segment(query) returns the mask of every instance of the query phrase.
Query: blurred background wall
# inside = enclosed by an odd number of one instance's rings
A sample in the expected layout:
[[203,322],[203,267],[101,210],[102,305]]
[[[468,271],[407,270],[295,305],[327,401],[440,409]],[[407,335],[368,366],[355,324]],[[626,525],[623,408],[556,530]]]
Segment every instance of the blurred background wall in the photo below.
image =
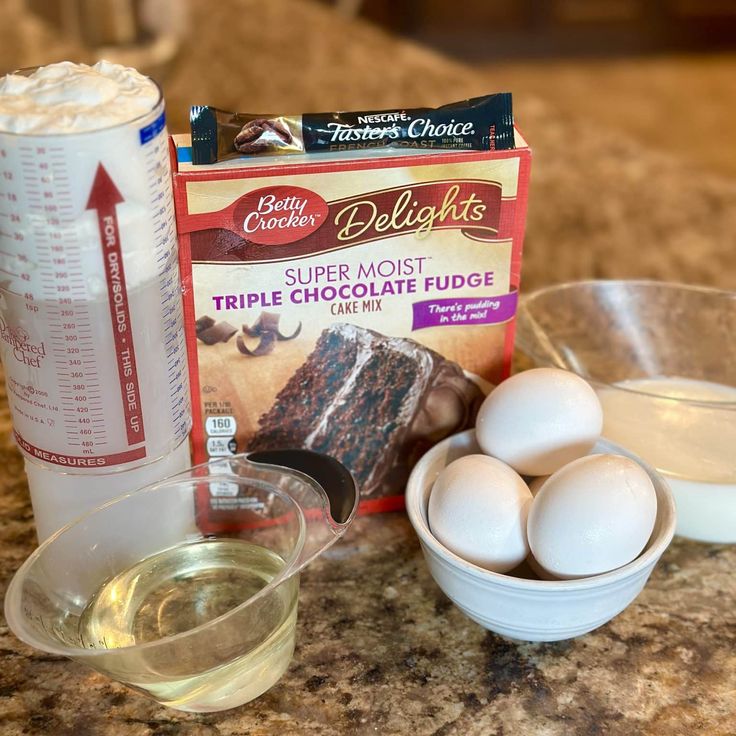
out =
[[[554,107],[573,111],[591,124],[616,127],[655,147],[682,153],[696,164],[723,173],[736,174],[736,146],[731,145],[731,131],[736,129],[736,0],[465,0],[461,3],[447,0],[315,0],[337,16],[366,20],[391,34],[404,37],[466,62],[487,76],[489,90],[511,89],[517,96],[532,95],[548,101]],[[225,39],[258,34],[248,12],[229,16],[227,27],[218,27],[221,2],[198,0],[2,0],[4,20],[0,26],[0,64],[4,71],[17,64],[41,63],[68,55],[79,57],[80,46],[96,57],[113,57],[164,79],[173,59],[187,43],[205,33],[219,33]],[[366,60],[365,75],[371,74],[371,64]],[[210,7],[211,13],[200,16],[203,7]],[[286,0],[296,5],[307,0]]]
[[91,62],[103,57],[139,68],[163,83],[170,132],[186,132],[191,103],[252,112],[381,109],[434,105],[494,91],[513,91],[516,120],[534,150],[524,267],[525,288],[574,278],[645,277],[736,287],[736,40],[736,0],[270,0],[0,0],[0,72],[63,59]]
[[736,0],[465,0],[461,3],[436,0],[349,0],[337,4],[385,27],[483,69],[488,75],[490,89],[512,89],[517,95],[534,94],[572,110],[595,125],[619,127],[648,144],[684,154],[694,162],[724,173],[736,174],[736,149],[729,131],[736,130]]

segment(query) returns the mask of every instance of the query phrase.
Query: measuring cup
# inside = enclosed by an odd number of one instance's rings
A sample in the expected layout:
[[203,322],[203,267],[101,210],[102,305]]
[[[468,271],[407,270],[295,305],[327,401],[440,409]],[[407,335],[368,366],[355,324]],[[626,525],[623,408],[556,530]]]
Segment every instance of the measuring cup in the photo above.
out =
[[[131,488],[144,486],[190,466],[187,442],[191,418],[182,303],[164,101],[159,89],[158,98],[147,113],[127,121],[82,132],[49,133],[0,131],[0,348],[16,442],[24,454],[39,541],[71,521]],[[35,68],[17,71],[18,76],[31,76]]]
[[[248,702],[275,684],[287,668],[294,649],[299,574],[301,569],[343,535],[355,515],[359,495],[350,473],[335,459],[306,450],[276,450],[218,459],[116,499],[73,522],[45,541],[25,562],[10,583],[5,602],[5,616],[12,631],[25,642],[41,650],[78,660],[169,707],[192,712],[222,711]],[[246,599],[232,599],[247,568],[236,565],[241,553],[255,549],[277,563],[263,580],[271,580]],[[185,552],[186,559],[167,573],[165,563],[128,576],[116,589],[103,585],[144,560],[165,558],[174,549]],[[126,606],[136,611],[135,620],[118,627],[88,627],[88,614],[103,598],[119,624]],[[202,574],[193,575],[198,552],[217,542],[224,549]],[[140,639],[137,633],[152,622],[156,625]],[[220,499],[214,509],[207,500]]]

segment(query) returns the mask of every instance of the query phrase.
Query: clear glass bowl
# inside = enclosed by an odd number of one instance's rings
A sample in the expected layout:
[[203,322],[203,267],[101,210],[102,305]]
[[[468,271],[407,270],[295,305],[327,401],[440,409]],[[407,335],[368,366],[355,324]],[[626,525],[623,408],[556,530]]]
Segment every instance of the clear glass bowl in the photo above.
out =
[[538,366],[554,366],[574,371],[595,386],[604,407],[604,436],[641,456],[663,474],[673,489],[678,509],[677,534],[710,542],[736,542],[736,293],[701,287],[650,281],[582,281],[548,287],[525,297],[518,313],[517,346]]
[[348,471],[334,459],[304,450],[275,450],[217,459],[116,499],[76,520],[47,539],[23,564],[10,583],[5,600],[5,614],[9,627],[21,640],[45,652],[62,655],[84,663],[171,708],[193,712],[223,711],[254,699],[277,682],[289,664],[295,644],[299,572],[344,534],[356,513],[358,491]]

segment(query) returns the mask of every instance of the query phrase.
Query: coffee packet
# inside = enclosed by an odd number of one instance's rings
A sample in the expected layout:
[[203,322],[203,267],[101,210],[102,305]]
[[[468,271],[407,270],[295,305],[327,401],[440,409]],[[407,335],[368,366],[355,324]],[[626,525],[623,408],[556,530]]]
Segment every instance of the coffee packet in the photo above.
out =
[[209,106],[192,106],[190,116],[193,164],[207,164],[238,157],[345,151],[372,148],[398,148],[473,150],[505,150],[514,148],[512,100],[511,93],[498,93],[448,104],[441,107],[376,111],[309,113],[298,115],[268,115],[225,111]]

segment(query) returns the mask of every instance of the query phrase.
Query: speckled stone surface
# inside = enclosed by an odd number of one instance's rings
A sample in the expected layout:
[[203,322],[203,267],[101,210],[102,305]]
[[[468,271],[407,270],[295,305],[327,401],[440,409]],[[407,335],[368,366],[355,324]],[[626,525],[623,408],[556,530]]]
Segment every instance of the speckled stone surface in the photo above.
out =
[[[382,734],[490,736],[684,735],[727,736],[736,733],[736,548],[676,541],[666,553],[640,597],[625,612],[598,631],[569,642],[548,645],[514,644],[488,633],[462,616],[432,582],[407,519],[399,513],[359,519],[345,540],[307,570],[302,579],[297,649],[290,669],[279,684],[255,702],[227,713],[199,716],[170,711],[70,661],[36,652],[16,641],[0,617],[0,733],[63,736],[228,736]],[[536,149],[523,280],[527,288],[576,277],[647,276],[733,287],[736,271],[736,182],[693,170],[677,159],[651,152],[611,130],[594,130],[568,111],[556,111],[553,100],[516,100],[517,119]],[[331,109],[441,102],[487,91],[488,81],[466,68],[362,25],[339,20],[323,9],[298,0],[222,0],[196,4],[193,14],[198,35],[182,53],[165,83],[172,129],[184,129],[187,104],[200,101],[242,109]],[[0,408],[0,594],[35,542],[21,459],[10,438],[7,404],[2,395]],[[3,22],[0,60],[7,67],[41,63],[70,52],[35,22],[22,20],[11,35]],[[9,0],[5,18],[19,12],[20,2]]]
[[[603,734],[690,735],[724,736],[736,733],[736,615],[733,608],[736,549],[678,541],[667,551],[638,600],[602,629],[572,641],[553,644],[516,644],[492,635],[463,617],[432,582],[409,524],[401,513],[359,519],[347,538],[306,571],[301,582],[297,649],[289,671],[276,687],[252,703],[228,712],[197,716],[170,711],[70,661],[31,650],[0,626],[0,733],[69,736],[219,735],[314,734],[518,735],[583,736]],[[0,587],[34,545],[29,512],[18,456],[4,437],[1,459],[3,486],[0,534]]]
[[[733,288],[736,283],[736,180],[698,169],[675,156],[651,151],[619,132],[615,118],[605,130],[579,117],[574,109],[561,109],[553,97],[515,97],[515,118],[534,150],[522,286],[527,289],[554,282],[591,277],[649,277]],[[339,18],[326,7],[301,0],[221,0],[191,3],[190,34],[163,83],[171,132],[187,131],[189,105],[206,103],[233,110],[292,112],[430,105],[494,91],[493,80],[469,67],[444,58],[431,51],[393,37],[369,25]],[[0,70],[45,63],[65,57],[90,62],[89,54],[60,43],[53,33],[21,12],[22,0],[5,0],[0,28]],[[679,121],[663,120],[661,125],[677,125]]]

